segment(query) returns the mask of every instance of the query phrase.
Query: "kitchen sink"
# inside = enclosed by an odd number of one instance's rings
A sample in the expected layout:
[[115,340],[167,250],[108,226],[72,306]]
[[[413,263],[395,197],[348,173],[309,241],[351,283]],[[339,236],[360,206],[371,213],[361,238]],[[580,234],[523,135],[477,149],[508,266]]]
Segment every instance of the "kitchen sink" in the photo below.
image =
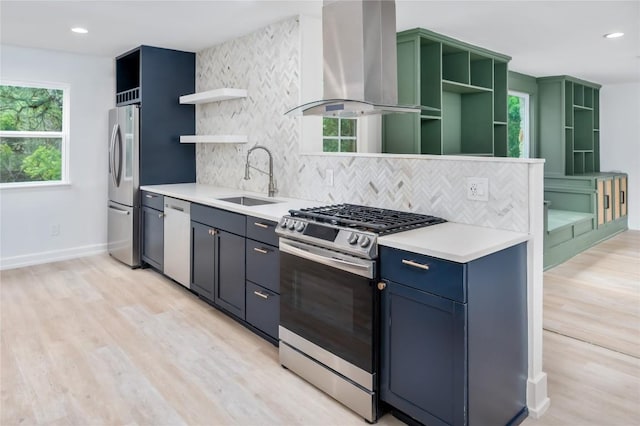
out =
[[237,196],[239,197],[220,198],[217,200],[229,202],[246,206],[257,206],[262,205],[279,203],[281,201],[263,199],[245,196]]

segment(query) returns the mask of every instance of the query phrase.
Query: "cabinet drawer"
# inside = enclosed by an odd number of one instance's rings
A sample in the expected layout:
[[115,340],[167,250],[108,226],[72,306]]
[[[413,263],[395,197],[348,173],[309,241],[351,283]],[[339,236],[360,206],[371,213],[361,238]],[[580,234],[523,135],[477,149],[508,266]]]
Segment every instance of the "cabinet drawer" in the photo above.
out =
[[246,239],[246,278],[251,281],[267,288],[274,292],[279,293],[279,251],[277,247],[273,246],[249,239]]
[[246,286],[246,321],[255,327],[272,337],[278,340],[279,310],[279,295],[276,294],[262,287],[247,281]]
[[146,206],[158,210],[163,211],[164,196],[162,195],[146,191],[141,191],[141,202],[142,206]]
[[245,236],[245,216],[243,215],[223,210],[194,203],[191,206],[191,220],[238,235]]
[[275,233],[277,222],[267,220],[250,216],[246,216],[246,237],[274,246],[278,246],[278,237]]
[[381,273],[382,278],[397,282],[413,288],[463,303],[466,303],[466,282],[465,265],[410,252],[382,246],[380,251]]

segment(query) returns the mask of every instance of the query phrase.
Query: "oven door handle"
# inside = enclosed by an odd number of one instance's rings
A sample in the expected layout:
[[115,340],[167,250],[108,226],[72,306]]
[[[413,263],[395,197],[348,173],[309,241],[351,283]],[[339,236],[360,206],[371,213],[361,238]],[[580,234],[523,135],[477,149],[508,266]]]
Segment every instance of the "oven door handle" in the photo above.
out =
[[280,251],[286,253],[328,266],[365,277],[373,279],[375,262],[373,261],[363,260],[362,263],[358,263],[340,259],[332,255],[333,252],[315,247],[280,239],[279,246]]

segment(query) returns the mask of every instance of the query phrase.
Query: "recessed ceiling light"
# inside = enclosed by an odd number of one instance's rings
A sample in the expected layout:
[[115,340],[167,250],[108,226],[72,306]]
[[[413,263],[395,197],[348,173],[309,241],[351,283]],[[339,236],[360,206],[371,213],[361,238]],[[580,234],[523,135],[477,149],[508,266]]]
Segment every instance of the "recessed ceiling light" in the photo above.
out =
[[81,34],[85,34],[88,33],[88,30],[84,28],[80,27],[73,27],[75,28],[71,28],[71,31],[75,33]]
[[624,33],[620,32],[612,32],[614,33],[605,34],[604,37],[609,39],[618,38],[624,36]]

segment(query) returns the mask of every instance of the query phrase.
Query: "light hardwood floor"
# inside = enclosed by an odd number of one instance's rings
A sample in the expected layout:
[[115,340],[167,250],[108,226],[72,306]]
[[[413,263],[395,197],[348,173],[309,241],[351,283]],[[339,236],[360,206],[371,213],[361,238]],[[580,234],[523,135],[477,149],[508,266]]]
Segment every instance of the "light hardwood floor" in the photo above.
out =
[[[0,425],[210,425],[225,424],[248,425],[365,425],[362,419],[297,377],[278,366],[276,348],[200,300],[178,285],[150,270],[131,270],[105,255],[0,272]],[[524,425],[636,425],[640,418],[640,363],[637,356],[632,356],[634,340],[618,329],[613,318],[603,335],[621,335],[629,341],[623,353],[545,330],[544,369],[549,375],[549,391],[552,403],[549,413],[539,420],[526,419]],[[611,258],[598,264],[603,271],[610,264],[617,275],[630,258],[638,263],[639,233],[628,232],[616,238],[621,244],[594,248],[596,257]],[[615,284],[632,289],[619,295],[632,300],[602,299],[614,311],[626,302],[638,309],[638,271],[632,267],[628,276]],[[558,302],[547,292],[545,296],[545,317]],[[595,318],[585,319],[599,329],[603,310],[595,309]],[[378,422],[382,425],[400,425],[399,421],[387,414]],[[588,280],[584,272],[590,265],[578,266],[581,283]],[[625,317],[625,326],[633,330],[632,317]],[[554,321],[562,322],[562,311]]]
[[543,369],[548,375],[548,393],[552,403],[548,412],[538,420],[527,418],[523,426],[550,426],[554,425],[633,426],[640,424],[640,231],[627,231],[584,252],[564,263],[544,273],[544,326]]

